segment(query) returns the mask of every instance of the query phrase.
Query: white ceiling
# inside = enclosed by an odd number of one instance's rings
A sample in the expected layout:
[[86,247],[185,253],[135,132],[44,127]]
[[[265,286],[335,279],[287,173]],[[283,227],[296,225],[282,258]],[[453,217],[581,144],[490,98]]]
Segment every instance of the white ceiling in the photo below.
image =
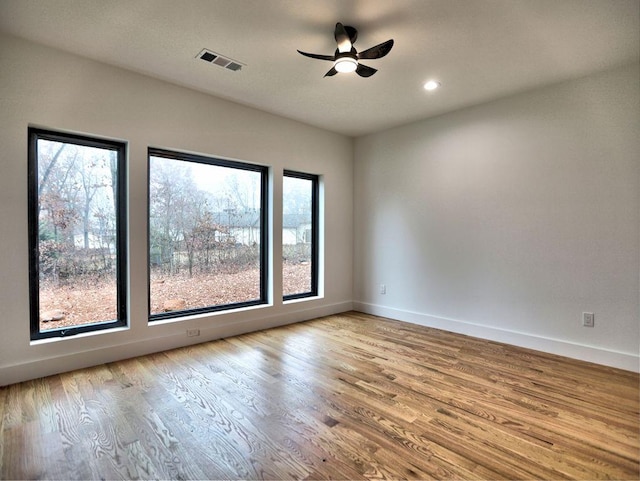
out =
[[[182,85],[326,129],[354,136],[362,135],[618,65],[638,61],[640,54],[640,0],[112,0],[0,0],[0,31]],[[355,47],[360,51],[392,38],[396,45],[386,58],[362,62],[380,70],[371,78],[361,78],[351,73],[322,78],[332,63],[302,57],[295,50],[332,55],[336,47],[332,32],[337,21],[356,27],[360,33]],[[247,65],[236,73],[195,58],[204,47]],[[431,78],[441,81],[441,89],[429,93],[422,89],[422,83]]]

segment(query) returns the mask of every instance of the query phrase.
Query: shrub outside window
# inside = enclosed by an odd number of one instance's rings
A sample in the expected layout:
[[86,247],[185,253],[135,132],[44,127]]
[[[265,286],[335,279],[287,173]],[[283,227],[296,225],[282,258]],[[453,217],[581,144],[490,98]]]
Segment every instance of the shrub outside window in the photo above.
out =
[[318,176],[286,170],[283,179],[283,226],[282,241],[283,271],[283,299],[287,300],[315,296],[318,292],[318,201],[319,183]]
[[229,309],[266,303],[266,268],[267,239],[266,235],[267,167],[239,162],[149,148],[149,311],[151,320],[178,317],[187,314]]
[[65,336],[126,325],[126,191],[125,143],[30,128],[28,162],[29,200],[30,327],[32,340]]

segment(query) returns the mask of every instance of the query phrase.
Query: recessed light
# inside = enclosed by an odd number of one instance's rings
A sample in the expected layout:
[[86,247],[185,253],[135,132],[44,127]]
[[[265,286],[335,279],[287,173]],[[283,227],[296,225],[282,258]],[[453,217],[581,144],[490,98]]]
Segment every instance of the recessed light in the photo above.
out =
[[424,89],[428,91],[432,91],[438,88],[441,84],[438,82],[434,80],[428,80],[424,85]]

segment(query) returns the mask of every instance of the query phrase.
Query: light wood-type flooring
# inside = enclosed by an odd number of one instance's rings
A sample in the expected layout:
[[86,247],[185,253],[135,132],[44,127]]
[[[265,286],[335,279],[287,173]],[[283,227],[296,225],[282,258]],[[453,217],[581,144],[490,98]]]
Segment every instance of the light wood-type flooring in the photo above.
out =
[[637,374],[354,312],[99,366],[0,388],[0,479],[456,479],[639,479],[639,378]]

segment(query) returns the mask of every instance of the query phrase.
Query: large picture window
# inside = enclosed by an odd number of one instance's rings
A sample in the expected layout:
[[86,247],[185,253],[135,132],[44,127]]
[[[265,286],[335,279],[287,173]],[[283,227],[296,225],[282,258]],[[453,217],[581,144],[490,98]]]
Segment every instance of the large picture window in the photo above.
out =
[[116,142],[31,128],[29,132],[29,152],[28,156],[31,336],[32,340],[66,336],[88,331],[117,327],[126,325],[126,191],[125,144]]
[[267,238],[266,233],[267,167],[156,149],[149,149],[149,307],[151,320],[181,316],[187,313],[207,312],[266,303],[266,268]]
[[285,171],[283,179],[283,222],[282,245],[283,265],[283,294],[285,300],[314,296],[318,294],[318,210],[319,185],[318,176],[290,171]]

